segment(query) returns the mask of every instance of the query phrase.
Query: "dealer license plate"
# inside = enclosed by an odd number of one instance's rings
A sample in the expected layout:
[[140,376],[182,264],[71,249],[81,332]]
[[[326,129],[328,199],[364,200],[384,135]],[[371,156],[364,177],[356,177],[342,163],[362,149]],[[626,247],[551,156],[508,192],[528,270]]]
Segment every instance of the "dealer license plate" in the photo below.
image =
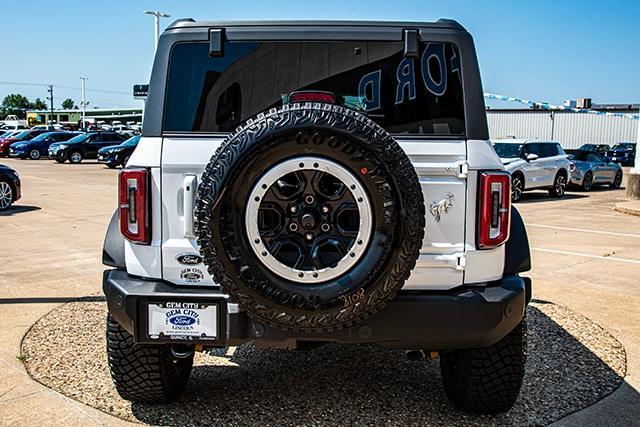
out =
[[216,340],[218,336],[218,304],[206,304],[194,302],[164,302],[160,303],[148,303],[148,331],[149,337],[153,339],[164,338],[179,340]]

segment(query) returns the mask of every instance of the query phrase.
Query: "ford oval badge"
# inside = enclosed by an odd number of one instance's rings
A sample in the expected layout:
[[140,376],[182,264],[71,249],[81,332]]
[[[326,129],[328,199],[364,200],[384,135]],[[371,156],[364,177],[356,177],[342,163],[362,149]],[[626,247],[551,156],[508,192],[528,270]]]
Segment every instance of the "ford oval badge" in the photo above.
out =
[[193,324],[196,323],[196,319],[190,316],[184,315],[176,315],[174,316],[173,316],[168,319],[171,324],[178,326],[188,326]]
[[202,258],[200,255],[194,254],[190,254],[184,253],[186,254],[181,254],[177,256],[176,255],[176,259],[180,264],[187,265],[196,265],[202,263]]

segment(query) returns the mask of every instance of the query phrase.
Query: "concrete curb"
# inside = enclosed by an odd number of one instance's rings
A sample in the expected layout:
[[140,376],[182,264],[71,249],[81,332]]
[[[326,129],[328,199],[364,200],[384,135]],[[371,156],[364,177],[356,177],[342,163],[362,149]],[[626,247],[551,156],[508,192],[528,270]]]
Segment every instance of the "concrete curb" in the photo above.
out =
[[629,215],[640,216],[640,201],[629,201],[627,202],[617,203],[613,209],[617,211]]

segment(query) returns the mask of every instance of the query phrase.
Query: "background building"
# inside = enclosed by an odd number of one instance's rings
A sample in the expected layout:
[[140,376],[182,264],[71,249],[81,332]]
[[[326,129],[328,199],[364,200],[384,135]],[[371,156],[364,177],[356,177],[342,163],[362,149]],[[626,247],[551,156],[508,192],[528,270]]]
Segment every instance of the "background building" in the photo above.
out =
[[[577,148],[585,143],[600,143],[612,145],[621,141],[635,142],[637,137],[638,121],[627,118],[599,115],[557,110],[537,110],[527,108],[523,109],[491,109],[487,110],[490,138],[495,139],[508,137],[544,139],[559,141],[563,147],[568,149]],[[639,104],[592,104],[591,109],[601,111],[630,114],[638,114]]]
[[[27,122],[29,127],[40,124],[47,124],[52,120],[56,123],[63,125],[73,126],[77,126],[80,122],[82,118],[82,111],[78,109],[60,109],[58,110],[53,110],[53,114],[50,110],[35,110],[27,111]],[[119,121],[123,123],[130,121],[138,122],[142,121],[142,109],[138,108],[116,108],[112,109],[87,109],[85,113],[86,120],[91,123],[103,122],[110,125],[114,121]]]

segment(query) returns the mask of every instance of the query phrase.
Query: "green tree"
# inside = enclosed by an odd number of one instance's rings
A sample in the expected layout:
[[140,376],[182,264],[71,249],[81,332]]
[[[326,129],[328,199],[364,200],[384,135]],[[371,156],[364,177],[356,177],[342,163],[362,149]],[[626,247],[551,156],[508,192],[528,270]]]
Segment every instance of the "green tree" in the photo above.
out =
[[4,98],[0,107],[0,114],[2,118],[6,117],[8,115],[15,115],[19,118],[24,119],[26,115],[26,109],[30,109],[31,105],[28,99],[24,96],[20,94],[10,94]]
[[35,110],[45,110],[47,109],[47,105],[44,101],[39,98],[36,98],[34,102],[31,104],[31,108]]
[[72,99],[68,98],[61,103],[63,109],[73,109],[75,105],[74,101]]

